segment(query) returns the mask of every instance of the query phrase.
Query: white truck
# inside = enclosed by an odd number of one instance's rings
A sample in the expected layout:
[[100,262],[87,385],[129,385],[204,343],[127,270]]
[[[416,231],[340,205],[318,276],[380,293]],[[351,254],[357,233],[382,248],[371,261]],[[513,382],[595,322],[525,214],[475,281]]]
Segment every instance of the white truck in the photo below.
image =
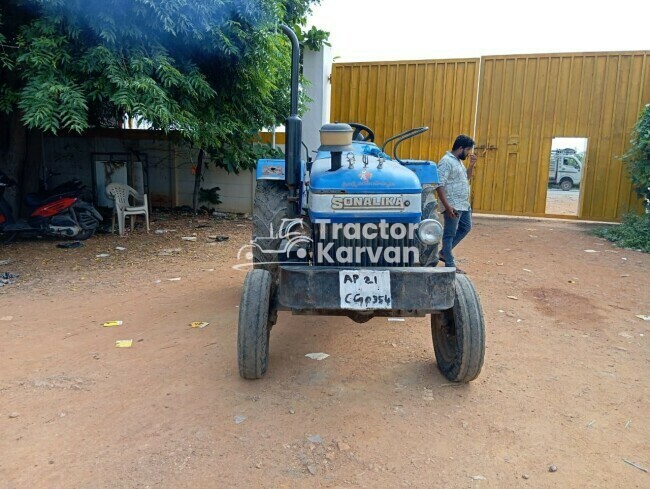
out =
[[579,186],[582,178],[583,162],[578,158],[574,149],[568,148],[564,149],[558,149],[552,150],[551,155],[549,169],[549,185],[559,185],[562,190],[567,191],[571,190],[575,186]]

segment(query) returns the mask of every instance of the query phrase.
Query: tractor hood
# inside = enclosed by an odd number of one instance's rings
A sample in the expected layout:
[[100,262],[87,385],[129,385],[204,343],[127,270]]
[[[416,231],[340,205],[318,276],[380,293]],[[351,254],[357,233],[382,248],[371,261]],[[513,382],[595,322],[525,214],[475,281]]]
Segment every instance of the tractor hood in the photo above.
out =
[[[315,193],[362,194],[421,194],[421,184],[419,178],[414,172],[395,161],[385,160],[379,169],[379,159],[373,155],[357,153],[353,154],[355,159],[351,169],[346,153],[343,154],[342,168],[331,172],[331,157],[329,153],[321,152],[313,164],[310,179],[310,192]],[[363,160],[364,155],[367,159],[368,165],[365,167]]]
[[313,222],[387,222],[418,223],[421,217],[421,183],[415,172],[390,159],[380,160],[378,156],[380,150],[374,145],[364,145],[353,143],[354,152],[343,153],[342,167],[334,171],[331,170],[331,154],[327,152],[319,152],[313,164],[310,175],[309,194],[309,213]]

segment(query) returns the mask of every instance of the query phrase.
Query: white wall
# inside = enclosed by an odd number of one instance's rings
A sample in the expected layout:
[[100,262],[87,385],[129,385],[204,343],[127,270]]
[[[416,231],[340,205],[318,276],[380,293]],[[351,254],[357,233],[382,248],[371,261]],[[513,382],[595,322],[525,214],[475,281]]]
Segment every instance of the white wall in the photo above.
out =
[[[147,155],[149,164],[149,195],[152,205],[167,207],[187,205],[191,206],[194,183],[193,167],[196,163],[197,150],[162,139],[123,139],[117,132],[115,137],[47,137],[44,143],[44,156],[45,166],[50,170],[60,174],[52,178],[50,185],[54,186],[73,178],[79,178],[90,190],[92,186],[92,171],[91,162],[93,153],[125,153],[136,151]],[[220,211],[247,213],[252,212],[254,176],[250,171],[242,171],[239,175],[229,174],[224,170],[216,168],[208,161],[208,167],[204,174],[203,188],[220,187],[222,205],[216,206]]]
[[307,94],[312,100],[309,109],[303,116],[303,140],[311,152],[317,150],[320,144],[320,135],[319,131],[322,125],[330,121],[330,109],[331,87],[330,78],[332,70],[332,55],[330,46],[323,46],[322,50],[317,52],[306,49],[303,56],[304,60],[303,71],[304,75],[311,83],[306,89]]
[[170,206],[175,205],[173,199],[174,144],[158,135],[152,133],[152,137],[122,137],[123,132],[115,131],[115,136],[110,136],[110,132],[104,131],[101,136],[49,136],[44,139],[44,169],[61,174],[51,178],[50,186],[54,186],[73,178],[81,180],[88,188],[89,192],[92,187],[92,163],[93,153],[124,153],[137,152],[147,155],[149,164],[149,197],[153,206]]
[[[230,173],[223,169],[215,167],[207,157],[205,161],[207,165],[203,173],[204,178],[201,187],[207,189],[214,187],[221,188],[218,192],[222,203],[215,207],[219,210],[225,212],[252,213],[254,174],[249,171],[243,171],[238,174]],[[191,207],[193,200],[193,193],[195,177],[192,171],[197,162],[198,150],[185,147],[176,147],[176,163],[175,178],[176,182],[175,201],[177,206],[187,205]],[[210,203],[199,203],[205,205],[212,207]]]

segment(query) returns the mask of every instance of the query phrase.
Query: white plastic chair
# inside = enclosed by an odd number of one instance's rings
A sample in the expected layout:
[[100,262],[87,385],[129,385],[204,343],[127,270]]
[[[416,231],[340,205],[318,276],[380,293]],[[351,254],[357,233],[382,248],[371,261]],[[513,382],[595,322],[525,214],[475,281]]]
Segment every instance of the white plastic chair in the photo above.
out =
[[[145,215],[147,233],[150,229],[149,224],[149,215],[147,194],[141,196],[136,190],[125,184],[117,183],[112,183],[106,186],[106,194],[115,201],[114,210],[112,220],[111,232],[114,232],[115,220],[117,214],[119,234],[124,236],[125,221],[127,216],[130,216],[131,230],[134,231],[135,216],[140,215]],[[129,197],[133,197],[135,204],[142,203],[142,205],[131,205],[129,201]]]

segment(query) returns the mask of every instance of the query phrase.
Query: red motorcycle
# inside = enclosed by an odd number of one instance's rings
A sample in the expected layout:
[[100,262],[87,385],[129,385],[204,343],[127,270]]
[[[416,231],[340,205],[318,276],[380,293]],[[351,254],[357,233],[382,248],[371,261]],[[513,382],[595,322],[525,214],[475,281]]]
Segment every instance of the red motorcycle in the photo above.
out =
[[0,235],[4,235],[6,242],[11,240],[18,234],[45,236],[83,240],[90,238],[95,232],[103,218],[94,207],[81,199],[85,187],[77,179],[60,185],[53,189],[35,194],[28,194],[25,198],[25,203],[31,212],[28,219],[14,219],[11,207],[4,197],[5,189],[15,186],[16,182],[0,170]]

